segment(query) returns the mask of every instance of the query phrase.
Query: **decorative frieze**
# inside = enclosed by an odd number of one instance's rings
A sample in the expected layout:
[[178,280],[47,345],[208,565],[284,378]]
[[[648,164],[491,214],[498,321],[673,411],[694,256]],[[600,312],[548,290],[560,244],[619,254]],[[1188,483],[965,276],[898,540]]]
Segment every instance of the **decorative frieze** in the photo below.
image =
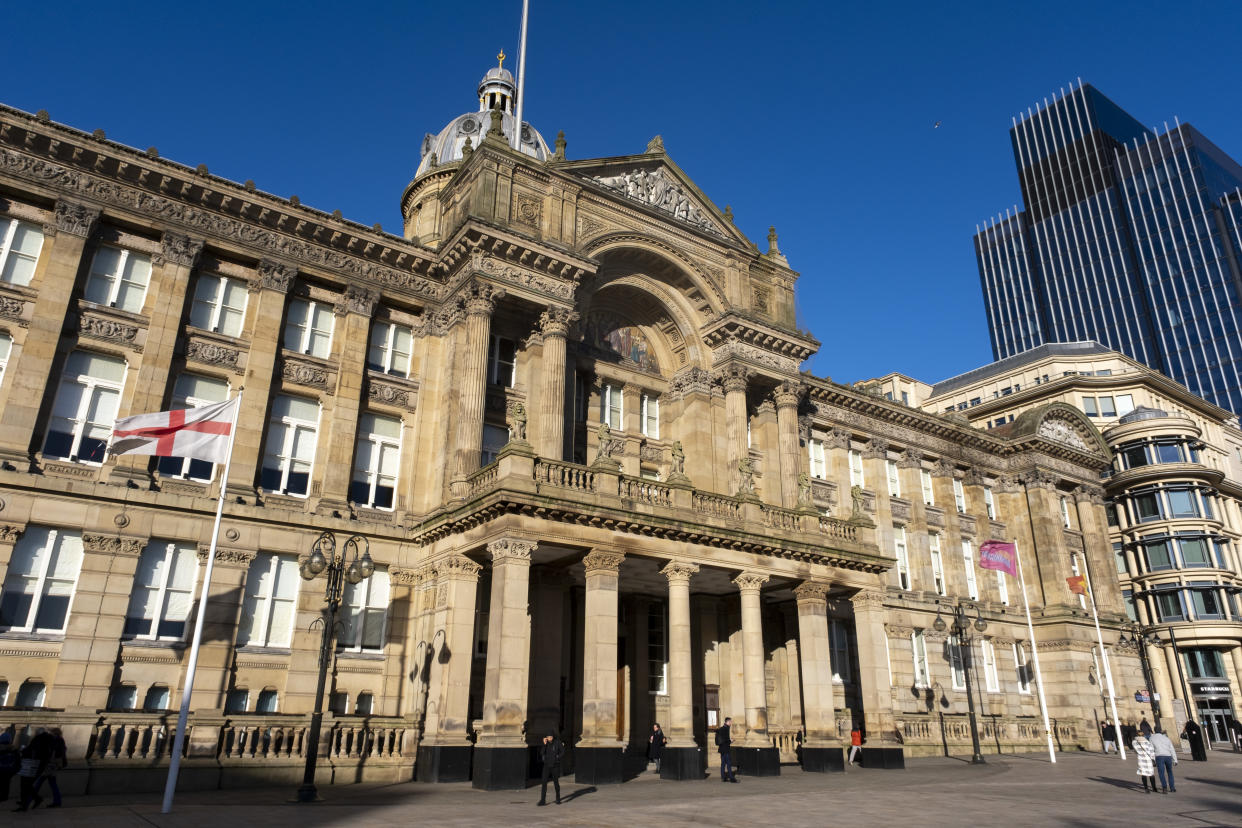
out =
[[641,168],[610,176],[593,176],[592,180],[603,187],[623,195],[630,199],[664,212],[699,229],[723,238],[721,231],[704,215],[678,182],[661,167],[650,169]]
[[454,554],[440,560],[434,564],[436,575],[442,578],[460,579],[465,578],[477,579],[482,567],[462,554]]
[[264,259],[259,262],[257,269],[259,276],[259,284],[262,289],[275,291],[283,294],[287,293],[296,274],[296,269],[286,264],[268,259]]
[[226,368],[235,372],[239,372],[240,351],[211,342],[198,339],[192,339],[187,343],[186,354],[187,359],[198,363]]
[[[83,238],[87,238],[92,234],[101,213],[101,209],[61,199],[56,202],[55,213],[55,228],[57,232],[63,232]],[[10,169],[18,157],[4,150],[0,150],[0,161],[4,162],[5,167]],[[36,161],[34,165],[43,164]]]
[[[221,565],[236,568],[247,568],[256,557],[256,551],[217,546],[215,553],[215,562]],[[200,562],[205,562],[210,552],[210,544],[200,543],[198,547],[197,556]]]
[[740,359],[782,373],[797,373],[799,365],[798,360],[768,351],[730,336],[721,344],[713,349],[713,363],[719,364],[733,358]]
[[17,299],[5,296],[0,296],[0,317],[11,319],[17,321],[21,327],[27,327],[29,323],[25,316],[25,311],[27,303]]
[[282,363],[282,378],[286,381],[306,386],[327,390],[329,382],[329,374],[327,370],[317,365],[300,361],[285,359]]
[[109,342],[127,347],[134,348],[140,330],[137,326],[101,316],[83,313],[79,321],[79,334],[85,337]]
[[379,382],[369,378],[368,385],[368,396],[370,400],[377,402],[402,408],[409,408],[410,394],[409,390],[392,384]]
[[671,399],[676,400],[683,398],[687,394],[696,394],[711,395],[714,385],[712,376],[707,370],[697,366],[689,366],[680,370],[672,377],[669,387],[669,395]]
[[146,540],[136,538],[104,535],[92,533],[83,533],[82,538],[83,546],[86,551],[91,553],[112,556],[126,555],[135,556],[139,555],[147,544]]
[[204,246],[204,242],[173,231],[165,231],[161,240],[161,252],[153,257],[153,261],[157,266],[167,264],[193,268],[197,262]]

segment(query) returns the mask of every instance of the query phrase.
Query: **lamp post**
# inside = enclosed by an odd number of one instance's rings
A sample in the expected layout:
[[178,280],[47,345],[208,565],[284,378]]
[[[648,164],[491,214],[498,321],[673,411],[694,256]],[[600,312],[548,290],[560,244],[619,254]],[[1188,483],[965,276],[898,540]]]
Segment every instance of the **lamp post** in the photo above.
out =
[[1152,715],[1156,723],[1160,723],[1160,710],[1146,650],[1146,646],[1159,646],[1162,642],[1155,632],[1144,634],[1142,626],[1136,625],[1131,628],[1131,638],[1127,639],[1123,632],[1118,643],[1124,645],[1133,644],[1138,651],[1143,675],[1147,688]]
[[[307,742],[304,779],[297,792],[296,802],[312,802],[318,799],[315,777],[323,713],[322,709],[328,669],[331,659],[337,613],[343,600],[345,584],[355,585],[372,576],[375,567],[369,552],[369,542],[362,535],[353,535],[345,542],[341,554],[337,555],[335,535],[326,530],[314,541],[310,556],[301,563],[299,570],[303,580],[311,581],[326,571],[325,596],[326,614],[314,622],[323,624],[319,660],[319,668],[313,713]],[[353,558],[346,562],[352,549]]]
[[[952,630],[956,638],[965,678],[973,753],[971,759],[971,764],[986,764],[982,757],[971,682],[971,659],[973,638],[970,634],[971,623],[962,604],[958,604],[953,611]],[[974,629],[981,634],[987,629],[987,623],[979,614],[973,623]],[[944,632],[948,626],[938,611],[933,627],[938,632]]]

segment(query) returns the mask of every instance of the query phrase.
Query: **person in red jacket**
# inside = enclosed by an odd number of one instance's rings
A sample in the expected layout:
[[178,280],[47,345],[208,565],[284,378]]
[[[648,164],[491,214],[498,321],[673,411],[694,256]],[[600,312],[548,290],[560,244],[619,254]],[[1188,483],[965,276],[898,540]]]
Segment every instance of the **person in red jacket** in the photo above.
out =
[[855,758],[860,754],[862,742],[862,737],[860,729],[856,727],[851,732],[851,747],[848,760],[850,764],[855,764]]

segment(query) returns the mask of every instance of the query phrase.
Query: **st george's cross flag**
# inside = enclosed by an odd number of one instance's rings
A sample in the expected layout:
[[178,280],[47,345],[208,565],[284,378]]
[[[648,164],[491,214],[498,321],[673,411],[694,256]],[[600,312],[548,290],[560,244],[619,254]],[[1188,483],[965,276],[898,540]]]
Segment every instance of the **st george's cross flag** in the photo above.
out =
[[230,435],[237,416],[237,398],[195,408],[137,415],[115,420],[110,451],[115,454],[151,455],[188,458],[220,463],[227,461],[230,445]]
[[980,567],[1004,572],[1014,577],[1018,576],[1015,544],[996,540],[990,540],[983,543],[980,547]]

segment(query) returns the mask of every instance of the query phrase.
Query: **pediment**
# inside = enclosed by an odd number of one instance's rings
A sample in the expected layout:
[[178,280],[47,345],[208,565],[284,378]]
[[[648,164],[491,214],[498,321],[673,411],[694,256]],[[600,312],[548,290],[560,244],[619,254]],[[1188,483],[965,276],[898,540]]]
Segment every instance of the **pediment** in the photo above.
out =
[[1055,402],[1022,413],[1009,429],[1010,436],[1016,438],[1039,438],[1063,445],[1078,451],[1110,457],[1111,452],[1096,427],[1080,411],[1065,403]]

